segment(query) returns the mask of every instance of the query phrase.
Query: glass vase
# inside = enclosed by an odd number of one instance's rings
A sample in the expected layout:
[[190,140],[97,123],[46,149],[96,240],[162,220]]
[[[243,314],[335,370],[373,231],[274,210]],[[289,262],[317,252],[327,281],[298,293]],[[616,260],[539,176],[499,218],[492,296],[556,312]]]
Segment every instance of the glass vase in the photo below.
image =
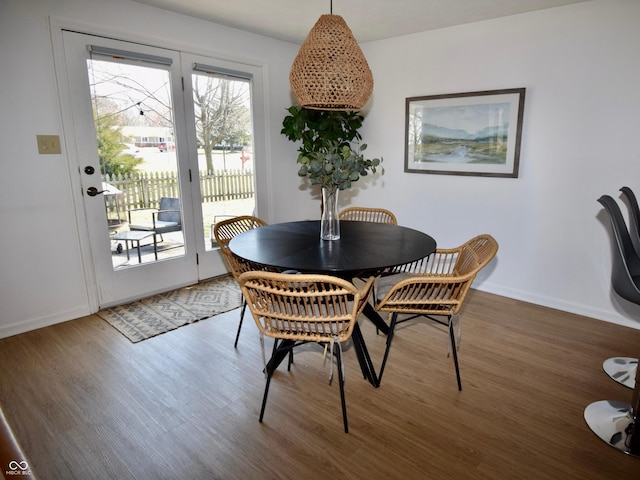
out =
[[336,186],[332,188],[322,187],[322,209],[320,235],[322,240],[336,240],[340,238],[340,227],[338,215],[338,196],[339,190]]

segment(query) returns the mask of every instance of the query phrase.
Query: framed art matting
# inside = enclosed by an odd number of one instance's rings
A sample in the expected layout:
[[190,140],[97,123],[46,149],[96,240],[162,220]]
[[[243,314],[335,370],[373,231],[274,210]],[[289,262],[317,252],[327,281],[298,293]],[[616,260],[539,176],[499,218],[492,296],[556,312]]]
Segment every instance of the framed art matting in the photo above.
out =
[[406,98],[405,138],[405,172],[419,173],[486,176],[514,178],[518,176],[519,160],[525,93],[525,88],[447,94]]

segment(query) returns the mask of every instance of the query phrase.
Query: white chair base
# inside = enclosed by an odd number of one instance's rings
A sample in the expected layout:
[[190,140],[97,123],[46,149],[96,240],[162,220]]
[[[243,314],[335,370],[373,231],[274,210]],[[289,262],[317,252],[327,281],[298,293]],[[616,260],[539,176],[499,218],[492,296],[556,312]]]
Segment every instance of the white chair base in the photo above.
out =
[[613,357],[604,361],[603,366],[604,371],[615,381],[631,389],[634,389],[636,374],[638,363],[638,358],[622,357]]
[[623,402],[611,401],[606,400],[592,403],[585,409],[584,414],[585,421],[591,429],[601,440],[620,451],[629,455],[640,458],[640,418],[634,418],[634,413],[631,405]]

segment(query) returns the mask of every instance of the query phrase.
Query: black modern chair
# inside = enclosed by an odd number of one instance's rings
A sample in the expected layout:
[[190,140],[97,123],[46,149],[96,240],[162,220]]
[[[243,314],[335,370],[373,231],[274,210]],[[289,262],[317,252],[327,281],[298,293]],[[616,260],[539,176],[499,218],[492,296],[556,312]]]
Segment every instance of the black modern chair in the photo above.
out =
[[623,186],[620,190],[626,198],[629,204],[629,210],[630,224],[629,231],[632,243],[638,256],[640,256],[640,210],[637,199],[633,191],[629,187]]
[[[638,363],[638,358],[628,357],[611,357],[603,362],[603,368],[610,377],[619,383],[631,389],[635,388],[635,380]],[[640,210],[637,199],[633,191],[629,187],[623,186],[620,190],[627,199],[629,210],[629,236],[636,253],[640,258]]]
[[[585,421],[595,434],[605,442],[622,452],[640,458],[640,374],[636,369],[635,385],[630,404],[618,401],[605,400],[592,403],[585,408],[584,415]],[[640,258],[635,251],[620,208],[614,199],[606,194],[598,199],[608,213],[614,238],[613,247],[613,256],[611,280],[614,292],[621,297],[640,306]]]

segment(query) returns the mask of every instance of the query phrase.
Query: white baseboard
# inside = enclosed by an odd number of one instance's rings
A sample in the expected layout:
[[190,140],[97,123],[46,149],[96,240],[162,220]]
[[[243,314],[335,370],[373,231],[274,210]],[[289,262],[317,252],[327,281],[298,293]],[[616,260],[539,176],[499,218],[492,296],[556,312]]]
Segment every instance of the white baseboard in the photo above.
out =
[[41,328],[64,322],[86,316],[91,314],[88,306],[86,307],[80,307],[62,312],[58,312],[54,315],[50,315],[28,320],[0,326],[0,338],[5,338]]
[[532,294],[528,292],[507,288],[489,283],[483,282],[478,290],[546,307],[588,317],[599,320],[615,324],[640,330],[640,321],[620,314],[620,315],[608,311],[570,302],[563,301],[557,298],[546,297]]

